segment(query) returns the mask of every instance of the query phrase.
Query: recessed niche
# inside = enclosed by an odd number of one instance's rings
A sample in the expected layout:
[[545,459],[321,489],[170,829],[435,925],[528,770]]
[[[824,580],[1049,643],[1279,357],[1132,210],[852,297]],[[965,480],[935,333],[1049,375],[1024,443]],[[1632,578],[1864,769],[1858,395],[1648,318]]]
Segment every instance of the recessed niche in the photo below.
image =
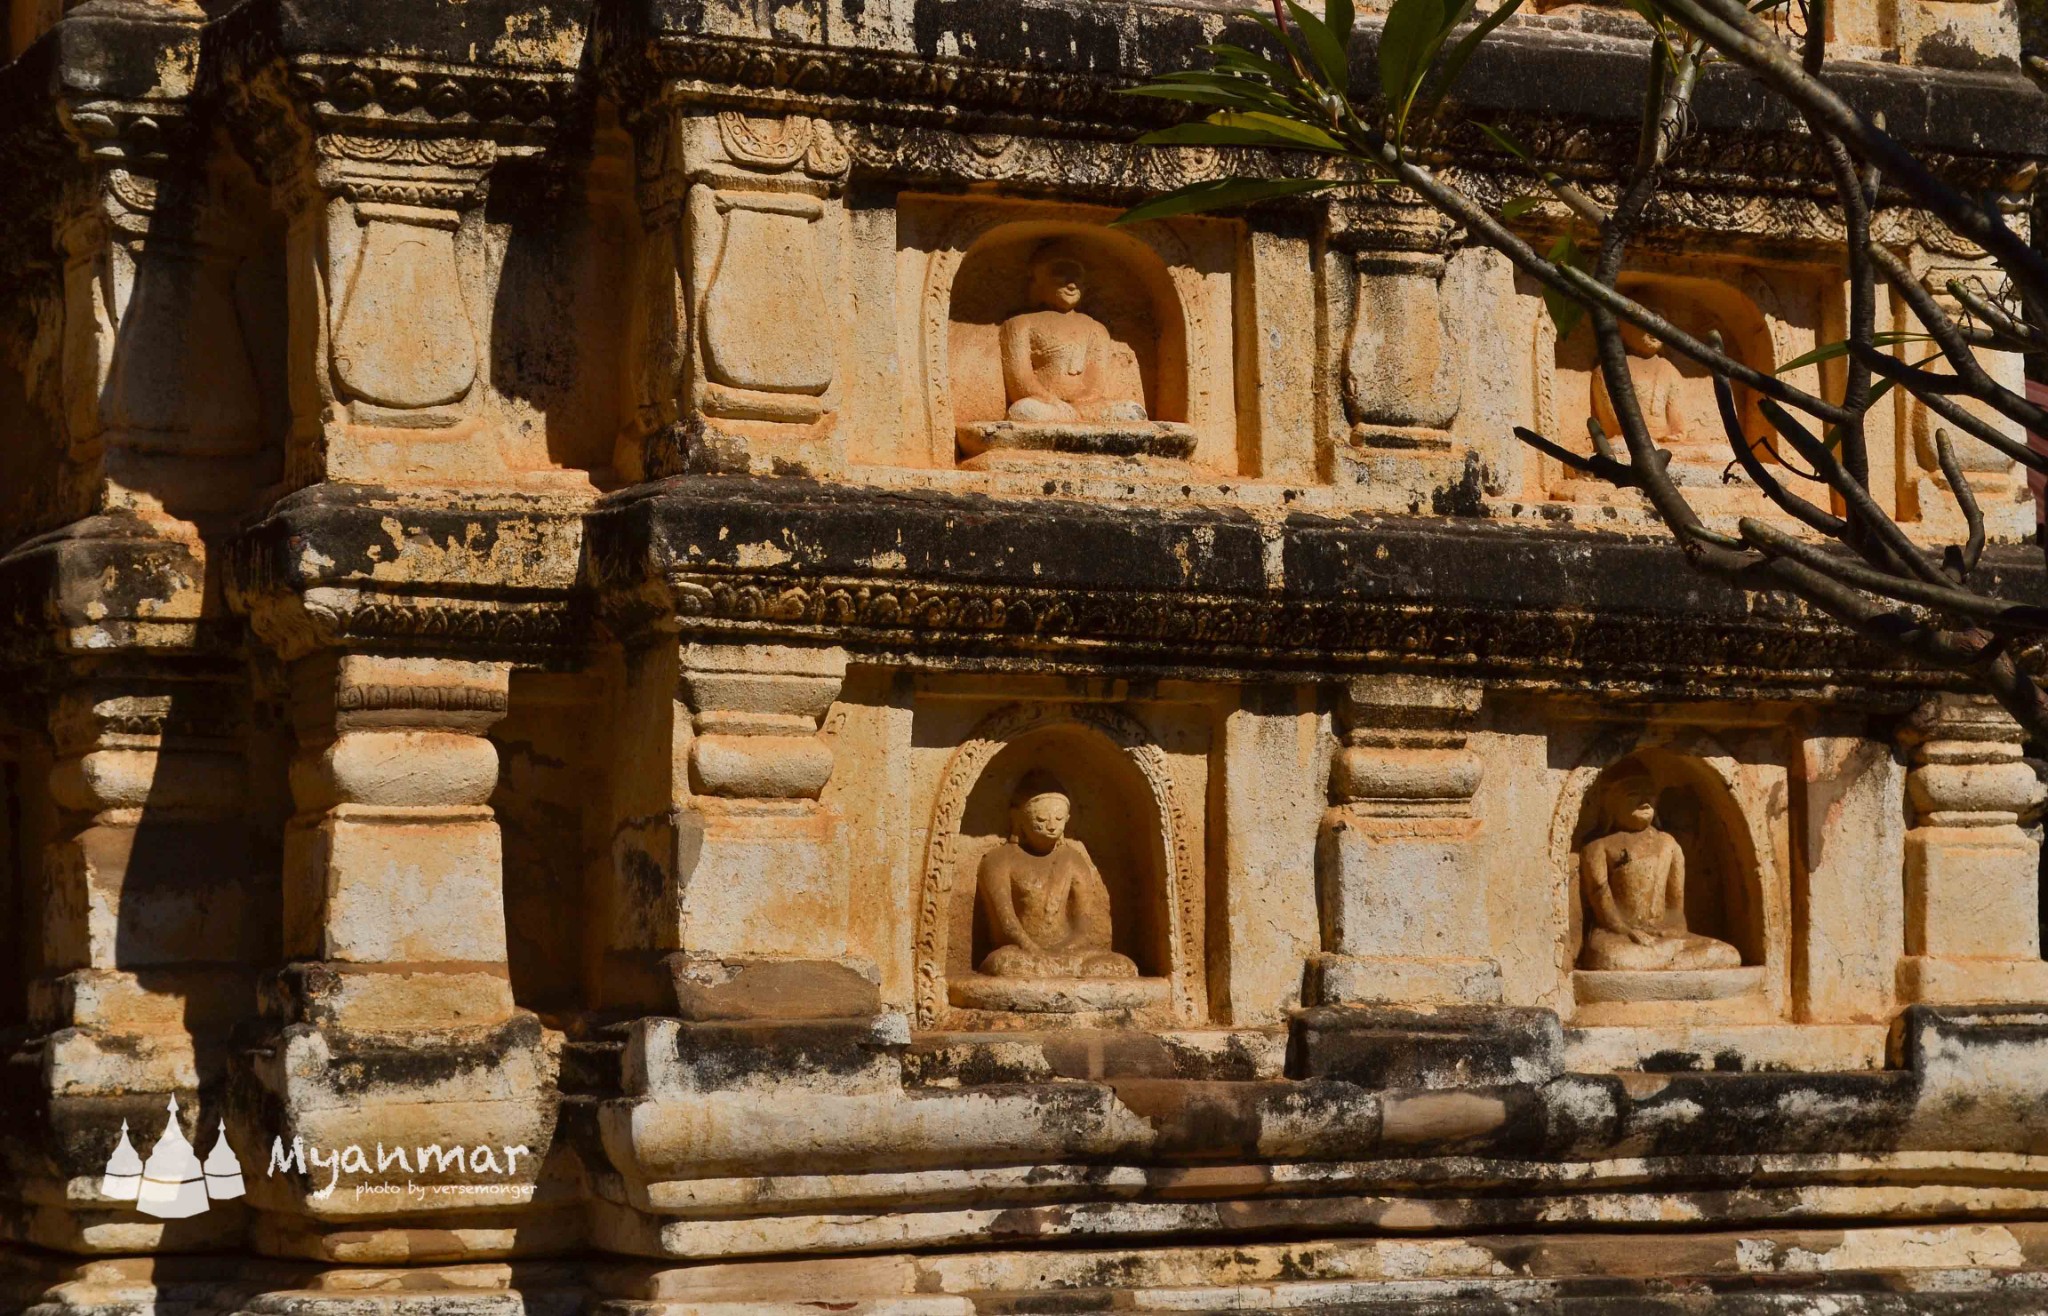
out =
[[967,252],[953,280],[949,317],[949,373],[957,443],[963,460],[1001,451],[1054,452],[1076,455],[1189,457],[1196,439],[1187,421],[1187,331],[1170,275],[1157,253],[1140,241],[1094,226],[1019,223],[995,230]]
[[1013,706],[989,717],[953,755],[934,811],[918,955],[920,1021],[930,1025],[985,1027],[1162,1024],[1190,1018],[1198,986],[1198,878],[1183,814],[1164,756],[1135,721],[1110,709]]
[[[1815,282],[1800,275],[1730,265],[1706,273],[1687,270],[1639,271],[1621,275],[1618,288],[1676,327],[1701,341],[1718,334],[1727,355],[1766,374],[1815,345],[1823,311]],[[1775,515],[1739,469],[1708,372],[1653,334],[1625,324],[1622,331],[1635,392],[1651,439],[1672,456],[1666,471],[1703,510]],[[1612,399],[1597,361],[1595,337],[1587,320],[1560,339],[1548,314],[1535,313],[1535,428],[1568,449],[1591,454],[1588,420],[1598,421],[1619,454],[1627,452]],[[1547,496],[1602,503],[1618,496],[1611,485],[1546,458],[1540,463]],[[1737,383],[1733,392],[1742,433],[1760,462],[1777,465],[1777,437],[1751,390]],[[1808,365],[1787,374],[1787,381],[1812,390],[1820,385],[1819,367]]]
[[1579,1023],[1649,1022],[1681,1014],[1730,1019],[1764,1017],[1769,1009],[1771,925],[1756,844],[1741,805],[1721,773],[1700,757],[1655,745],[1638,749],[1597,770],[1582,771],[1576,802],[1566,804],[1573,816],[1566,880],[1571,914],[1567,964]]
[[1114,210],[1080,205],[977,197],[908,197],[899,201],[895,237],[899,248],[897,358],[905,364],[907,442],[897,451],[912,463],[979,471],[1057,467],[1083,472],[1114,467],[1120,478],[1185,479],[1183,463],[1234,472],[1255,450],[1239,421],[1238,330],[1240,227],[1233,220],[1185,219],[1111,228]]

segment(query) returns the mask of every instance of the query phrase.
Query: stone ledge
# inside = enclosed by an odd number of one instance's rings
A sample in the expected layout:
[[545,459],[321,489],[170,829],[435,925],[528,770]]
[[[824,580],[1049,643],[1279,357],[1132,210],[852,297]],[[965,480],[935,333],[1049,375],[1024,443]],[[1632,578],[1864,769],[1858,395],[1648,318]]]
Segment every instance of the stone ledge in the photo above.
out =
[[1170,981],[1165,978],[1042,979],[989,977],[978,973],[949,977],[947,994],[952,1005],[971,1010],[1052,1015],[1147,1013],[1166,1010],[1170,1004]]
[[[1117,659],[1171,663],[1208,675],[1249,670],[1325,671],[1374,662],[1542,682],[1568,678],[1578,690],[1766,697],[1770,694],[1902,703],[1906,691],[1944,685],[1948,677],[1905,669],[1889,654],[1786,598],[1743,593],[1690,570],[1667,539],[1493,525],[1479,520],[1288,514],[1278,525],[1233,508],[1118,505],[873,489],[794,480],[700,477],[640,487],[604,500],[589,518],[590,583],[621,630],[679,622],[687,630],[823,637],[880,657],[914,653],[970,659],[1022,649],[1041,662],[1069,650],[1095,666]],[[1989,570],[2012,574],[2004,587],[2026,589],[2040,569],[2019,549],[1994,552]],[[758,545],[773,545],[775,566],[756,566]],[[656,581],[669,602],[665,612],[650,594]]]
[[1763,994],[1765,987],[1764,966],[1745,966],[1733,969],[1641,971],[1611,970],[1575,970],[1572,977],[1575,998],[1580,1004],[1685,1001],[1716,1001]]

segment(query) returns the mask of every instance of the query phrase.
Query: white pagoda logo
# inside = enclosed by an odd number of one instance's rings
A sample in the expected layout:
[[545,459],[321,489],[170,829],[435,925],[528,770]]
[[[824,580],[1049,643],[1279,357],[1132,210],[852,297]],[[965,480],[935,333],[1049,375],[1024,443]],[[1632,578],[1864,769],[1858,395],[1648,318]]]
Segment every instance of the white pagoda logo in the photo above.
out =
[[186,1218],[208,1210],[210,1202],[239,1198],[245,1193],[242,1168],[225,1135],[224,1120],[220,1123],[215,1144],[202,1164],[177,1122],[178,1105],[174,1095],[169,1101],[166,1127],[145,1162],[130,1141],[127,1121],[123,1121],[120,1138],[106,1166],[101,1185],[102,1194],[115,1201],[133,1201],[140,1212],[162,1219]]

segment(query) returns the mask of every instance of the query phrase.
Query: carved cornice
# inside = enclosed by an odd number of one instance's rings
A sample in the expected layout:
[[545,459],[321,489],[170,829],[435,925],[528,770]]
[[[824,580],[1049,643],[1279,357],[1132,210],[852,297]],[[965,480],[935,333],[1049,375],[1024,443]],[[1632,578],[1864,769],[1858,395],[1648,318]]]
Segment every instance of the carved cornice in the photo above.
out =
[[292,90],[324,130],[376,137],[453,135],[486,138],[508,148],[542,148],[574,110],[579,93],[574,71],[485,69],[387,57],[312,54],[293,57],[289,63]]
[[[1120,204],[1192,181],[1229,175],[1297,175],[1335,167],[1314,157],[1238,151],[1140,149],[1129,141],[1145,128],[1180,117],[1186,108],[1120,94],[1150,72],[1202,63],[1201,42],[1223,36],[1232,16],[1137,8],[1116,19],[1047,0],[989,0],[973,10],[935,0],[915,50],[668,29],[614,31],[601,48],[601,73],[629,119],[676,104],[838,120],[858,173],[938,186],[991,182]],[[1465,84],[1486,83],[1469,115],[1419,127],[1410,146],[1420,160],[1458,171],[1491,201],[1535,190],[1531,172],[1478,130],[1478,120],[1508,128],[1542,166],[1596,191],[1612,185],[1634,155],[1636,73],[1646,43],[1510,27],[1489,44]],[[1667,172],[1670,191],[1656,225],[1669,233],[1732,231],[1784,243],[1840,242],[1840,224],[1829,215],[1832,181],[1805,132],[1776,105],[1763,113],[1725,70],[1701,96],[1701,124],[1677,145]],[[1959,188],[2009,193],[2032,148],[2030,134],[1973,131],[1994,94],[1969,82],[1923,71],[1849,66],[1840,78],[1855,99],[1890,108],[1917,156]],[[1959,253],[1963,247],[1939,225],[1900,213],[1893,237]],[[1614,84],[1558,112],[1557,79]],[[1063,37],[1042,49],[1003,26],[1035,29],[1040,16]],[[1376,32],[1367,24],[1353,63],[1367,75]],[[932,39],[947,23],[960,29],[954,41]]]
[[1885,655],[1852,635],[1821,624],[1722,621],[1678,616],[1651,617],[1540,608],[1494,608],[1447,602],[1396,603],[991,587],[946,581],[699,573],[668,577],[677,622],[684,631],[820,636],[865,651],[927,656],[1060,653],[1071,658],[1108,657],[1187,669],[1347,668],[1362,664],[1452,670],[1490,678],[1621,692],[1703,693],[1842,684],[1919,689],[1930,683],[1926,674],[1888,667]]
[[[559,65],[464,58],[458,45],[453,59],[354,46],[361,33],[287,31],[274,6],[257,0],[216,23],[211,93],[221,102],[243,151],[266,179],[279,183],[318,160],[329,168],[363,164],[399,171],[455,165],[481,173],[501,159],[540,154],[555,145],[587,109],[587,82],[574,61]],[[421,205],[466,204],[480,194],[459,197],[401,191],[358,198]]]
[[[1062,73],[962,60],[934,60],[907,53],[701,36],[667,36],[650,42],[642,77],[660,80],[663,95],[678,100],[779,114],[800,108],[827,116],[872,118],[925,117],[951,109],[967,109],[1014,122],[1051,119],[1066,131],[1085,126],[1108,128],[1133,119],[1132,100],[1119,93],[1129,82],[1122,78]],[[1160,118],[1155,110],[1140,117]]]
[[287,659],[330,648],[365,648],[510,660],[543,665],[576,661],[592,639],[592,616],[574,590],[579,520],[573,511],[528,505],[455,507],[391,503],[343,486],[320,486],[282,504],[271,517],[229,544],[224,579],[229,604],[262,642]]
[[[999,182],[1010,188],[1122,204],[1198,181],[1233,176],[1342,175],[1320,161],[1261,151],[1140,147],[1128,141],[1026,136],[856,121],[841,126],[856,172],[911,185],[954,186]],[[1772,175],[1776,157],[1767,142],[1749,156],[1731,154],[1714,174],[1678,172],[1653,204],[1645,226],[1647,235],[1713,234],[1804,246],[1838,246],[1847,234],[1829,189],[1816,178]],[[1371,189],[1341,199],[1306,198],[1280,208],[1332,210],[1332,240],[1351,248],[1434,250],[1447,235],[1434,213],[1410,194]],[[1451,167],[1446,156],[1436,160],[1446,177],[1490,209],[1537,190],[1526,168],[1509,157],[1472,153]],[[1875,233],[1893,246],[1920,245],[1959,257],[1975,256],[1975,248],[1927,212],[1892,203],[1877,211]],[[1588,194],[1611,201],[1618,184],[1583,160],[1571,165]],[[1547,203],[1531,213],[1529,223],[1565,222],[1562,205]],[[1545,158],[1546,165],[1564,166],[1570,162]],[[1404,217],[1390,223],[1389,209]]]
[[237,629],[230,620],[203,616],[204,566],[195,544],[156,536],[144,522],[120,514],[89,518],[26,542],[0,557],[0,672],[32,676],[53,660],[69,657],[117,658],[128,653],[217,652],[230,642],[226,632]]
[[[1673,696],[1822,695],[1896,701],[1889,692],[1944,686],[1946,678],[1900,666],[1890,654],[1784,597],[1752,599],[1689,571],[1669,544],[1579,532],[1298,515],[1265,531],[1233,512],[1048,504],[1034,508],[998,500],[793,489],[770,503],[743,485],[701,477],[596,513],[591,520],[586,579],[618,634],[644,629],[821,639],[892,662],[946,666],[1133,667],[1203,678],[1254,672],[1324,676],[1369,667],[1433,670],[1509,684]],[[789,560],[761,569],[742,560],[758,540],[778,545]],[[909,560],[885,571],[869,565],[912,544]]]

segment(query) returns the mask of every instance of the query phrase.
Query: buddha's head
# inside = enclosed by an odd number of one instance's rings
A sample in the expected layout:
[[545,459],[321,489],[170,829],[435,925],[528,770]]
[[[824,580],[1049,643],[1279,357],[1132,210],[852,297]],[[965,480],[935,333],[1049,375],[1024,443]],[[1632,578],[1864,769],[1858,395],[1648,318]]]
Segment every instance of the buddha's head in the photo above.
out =
[[1601,798],[1606,826],[1617,831],[1643,831],[1653,826],[1656,818],[1656,787],[1650,773],[1639,764],[1631,762],[1621,765],[1603,785]]
[[1056,779],[1042,770],[1035,769],[1025,774],[1012,797],[1011,818],[1013,835],[1024,847],[1037,854],[1047,853],[1062,840],[1071,812],[1071,801]]
[[1087,291],[1087,267],[1070,246],[1059,241],[1041,245],[1033,254],[1030,269],[1031,278],[1030,295],[1033,304],[1051,310],[1072,311],[1078,308]]
[[1660,336],[1628,321],[1621,321],[1619,328],[1621,337],[1625,347],[1630,354],[1639,357],[1654,357],[1662,352],[1664,344]]

